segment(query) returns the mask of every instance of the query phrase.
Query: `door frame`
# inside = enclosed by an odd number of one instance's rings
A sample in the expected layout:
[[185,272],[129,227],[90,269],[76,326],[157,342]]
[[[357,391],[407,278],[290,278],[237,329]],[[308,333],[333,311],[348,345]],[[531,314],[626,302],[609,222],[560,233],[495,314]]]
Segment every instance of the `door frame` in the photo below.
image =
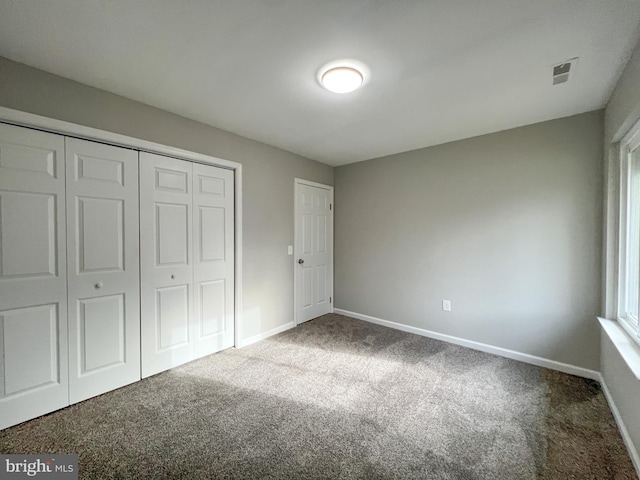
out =
[[[294,232],[293,247],[294,245],[293,260],[294,279],[293,300],[294,322],[297,327],[300,323],[298,317],[297,303],[298,293],[298,283],[299,269],[295,266],[298,258],[298,244],[297,240],[298,224],[298,211],[297,198],[299,185],[304,185],[329,190],[330,198],[330,204],[334,207],[334,186],[324,184],[307,180],[302,178],[294,177]],[[331,265],[332,269],[331,286],[329,294],[331,299],[333,299],[334,293],[334,272],[335,268],[334,261],[335,257],[334,252],[334,208],[330,208],[330,221],[332,234],[330,238],[331,252]],[[334,309],[334,302],[330,301],[331,308],[330,312],[333,313]]]
[[97,142],[175,158],[234,170],[235,196],[234,222],[235,244],[234,320],[234,347],[239,348],[243,347],[242,296],[242,223],[242,164],[235,162],[170,146],[90,127],[20,111],[0,106],[0,122],[43,131]]

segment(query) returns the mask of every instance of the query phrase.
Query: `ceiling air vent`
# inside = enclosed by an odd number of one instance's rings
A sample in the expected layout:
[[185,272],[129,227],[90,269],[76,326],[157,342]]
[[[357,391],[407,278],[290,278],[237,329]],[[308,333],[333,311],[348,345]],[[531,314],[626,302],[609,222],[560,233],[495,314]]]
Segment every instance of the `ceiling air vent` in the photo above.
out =
[[553,66],[553,85],[560,84],[568,82],[573,72],[574,72],[578,57],[575,57],[564,62]]

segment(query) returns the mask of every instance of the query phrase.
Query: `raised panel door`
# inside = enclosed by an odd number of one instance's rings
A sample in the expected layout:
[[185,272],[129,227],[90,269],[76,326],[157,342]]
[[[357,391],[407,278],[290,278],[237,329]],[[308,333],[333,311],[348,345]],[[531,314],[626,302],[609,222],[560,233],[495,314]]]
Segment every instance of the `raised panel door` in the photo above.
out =
[[333,253],[332,190],[328,187],[310,184],[303,181],[296,181],[295,188],[295,201],[296,219],[295,223],[296,267],[295,281],[296,291],[295,300],[296,320],[298,324],[317,317],[332,311],[333,261]]
[[234,176],[233,171],[217,167],[199,164],[193,164],[194,248],[194,354],[196,358],[216,352],[234,345],[234,216]]
[[64,138],[60,136],[0,123],[0,429],[69,405],[67,359],[67,303],[65,201]]
[[69,328],[70,350],[69,362],[71,403],[77,402],[133,382],[140,379],[140,358],[139,273],[138,251],[139,247],[138,202],[138,152],[131,150],[78,139],[66,138],[67,199],[69,287]]
[[192,325],[193,305],[192,206],[193,202],[192,183],[193,165],[189,162],[147,153],[140,153],[140,217],[141,239],[140,262],[141,266],[142,376],[146,377],[181,364],[193,359],[193,329]]

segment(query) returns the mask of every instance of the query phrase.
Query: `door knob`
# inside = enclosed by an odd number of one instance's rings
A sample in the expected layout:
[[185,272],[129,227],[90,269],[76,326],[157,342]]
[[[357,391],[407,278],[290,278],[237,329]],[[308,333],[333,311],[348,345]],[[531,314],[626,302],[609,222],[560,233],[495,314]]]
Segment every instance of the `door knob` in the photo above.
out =
[[103,287],[103,283],[101,282],[99,282],[95,284],[95,289],[99,289]]
[[303,259],[299,259],[298,262],[298,264],[302,265],[304,262],[304,260]]
[[171,277],[171,279],[175,279],[175,274],[172,274]]

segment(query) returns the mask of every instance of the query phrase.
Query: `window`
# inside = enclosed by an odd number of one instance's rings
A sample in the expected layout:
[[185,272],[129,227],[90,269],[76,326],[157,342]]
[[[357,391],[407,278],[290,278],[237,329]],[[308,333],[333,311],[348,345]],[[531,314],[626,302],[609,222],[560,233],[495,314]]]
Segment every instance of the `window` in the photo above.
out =
[[618,319],[622,324],[636,339],[640,338],[639,308],[640,298],[640,123],[627,134],[620,144],[620,215],[619,258]]

